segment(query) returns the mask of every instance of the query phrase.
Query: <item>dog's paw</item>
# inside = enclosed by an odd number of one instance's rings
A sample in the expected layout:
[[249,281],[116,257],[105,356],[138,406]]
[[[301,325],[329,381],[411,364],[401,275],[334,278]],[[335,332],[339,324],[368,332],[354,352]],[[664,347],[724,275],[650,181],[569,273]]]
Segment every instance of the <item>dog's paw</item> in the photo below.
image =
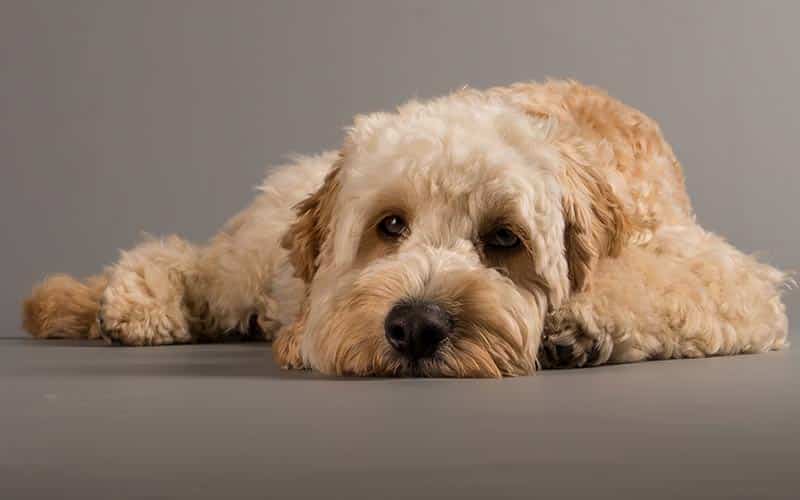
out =
[[187,343],[193,340],[186,319],[186,314],[180,303],[161,302],[152,297],[135,293],[122,293],[118,290],[107,289],[101,302],[97,317],[96,326],[100,336],[108,342],[131,346],[146,346],[181,343]]
[[613,348],[613,343],[610,336],[600,331],[591,329],[579,323],[576,319],[559,315],[553,315],[548,321],[540,344],[538,360],[542,367],[546,369],[559,368],[574,368],[594,366],[604,363],[609,359]]
[[305,369],[307,368],[303,360],[300,350],[299,334],[297,334],[295,325],[291,325],[278,332],[273,343],[273,355],[276,363],[283,369]]

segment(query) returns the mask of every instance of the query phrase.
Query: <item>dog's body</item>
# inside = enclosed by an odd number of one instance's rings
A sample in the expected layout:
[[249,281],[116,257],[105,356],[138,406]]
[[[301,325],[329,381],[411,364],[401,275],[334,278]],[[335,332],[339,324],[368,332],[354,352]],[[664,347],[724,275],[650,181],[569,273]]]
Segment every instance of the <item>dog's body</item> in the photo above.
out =
[[426,103],[409,103],[393,114],[358,116],[341,151],[300,159],[268,176],[255,203],[231,220],[207,246],[196,247],[176,237],[146,242],[123,255],[118,263],[84,284],[65,276],[51,277],[24,304],[24,327],[36,337],[104,337],[129,345],[184,343],[239,332],[274,339],[275,357],[283,367],[312,368],[328,373],[366,375],[491,376],[528,374],[538,367],[583,366],[661,358],[696,357],[778,349],[787,344],[787,319],[780,296],[785,274],[742,253],[700,227],[694,219],[679,164],[653,120],[594,89],[567,81],[496,88],[483,92],[466,90]]

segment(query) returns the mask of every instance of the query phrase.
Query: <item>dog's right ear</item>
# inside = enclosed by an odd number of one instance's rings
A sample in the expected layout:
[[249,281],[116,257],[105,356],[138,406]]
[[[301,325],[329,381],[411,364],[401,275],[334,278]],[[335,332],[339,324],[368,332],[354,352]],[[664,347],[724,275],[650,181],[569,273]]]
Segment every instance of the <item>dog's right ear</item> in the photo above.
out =
[[319,260],[323,244],[329,236],[336,197],[340,189],[339,174],[342,163],[341,155],[324,179],[323,185],[315,192],[310,195],[295,206],[297,216],[281,240],[282,247],[289,251],[289,259],[295,270],[295,275],[310,284],[319,266]]

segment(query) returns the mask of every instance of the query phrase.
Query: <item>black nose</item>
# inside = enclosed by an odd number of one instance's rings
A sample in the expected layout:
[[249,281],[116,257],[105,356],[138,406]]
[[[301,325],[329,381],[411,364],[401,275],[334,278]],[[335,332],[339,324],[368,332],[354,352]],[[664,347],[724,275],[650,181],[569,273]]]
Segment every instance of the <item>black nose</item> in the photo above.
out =
[[452,318],[446,311],[436,304],[421,302],[403,303],[394,306],[387,315],[385,322],[385,336],[394,349],[413,360],[430,356],[435,352],[442,340],[448,336],[452,328]]

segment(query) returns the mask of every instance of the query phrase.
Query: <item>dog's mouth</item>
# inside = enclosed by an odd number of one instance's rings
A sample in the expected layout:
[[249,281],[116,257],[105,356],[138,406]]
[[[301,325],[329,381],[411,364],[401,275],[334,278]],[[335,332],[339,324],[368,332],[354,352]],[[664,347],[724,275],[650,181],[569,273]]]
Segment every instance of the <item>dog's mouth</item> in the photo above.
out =
[[497,353],[478,346],[477,342],[464,339],[455,335],[443,340],[436,350],[429,356],[422,358],[410,359],[392,351],[388,353],[387,359],[375,366],[372,375],[380,377],[423,378],[496,378],[526,375],[531,373],[535,368],[526,368],[527,364],[521,359],[508,358],[500,360],[496,359]]
[[399,356],[393,376],[415,378],[450,378],[456,376],[448,371],[444,352],[452,351],[452,340],[449,338],[444,338],[440,343],[435,351],[429,356],[423,358],[411,359]]
[[529,356],[526,350],[510,344],[499,334],[495,335],[484,330],[468,330],[456,327],[455,331],[438,343],[435,349],[423,356],[410,356],[391,345],[385,335],[370,329],[351,334],[348,341],[335,347],[332,352],[334,363],[327,368],[318,368],[338,375],[366,377],[435,378],[497,378],[532,374],[535,369],[535,356]]

